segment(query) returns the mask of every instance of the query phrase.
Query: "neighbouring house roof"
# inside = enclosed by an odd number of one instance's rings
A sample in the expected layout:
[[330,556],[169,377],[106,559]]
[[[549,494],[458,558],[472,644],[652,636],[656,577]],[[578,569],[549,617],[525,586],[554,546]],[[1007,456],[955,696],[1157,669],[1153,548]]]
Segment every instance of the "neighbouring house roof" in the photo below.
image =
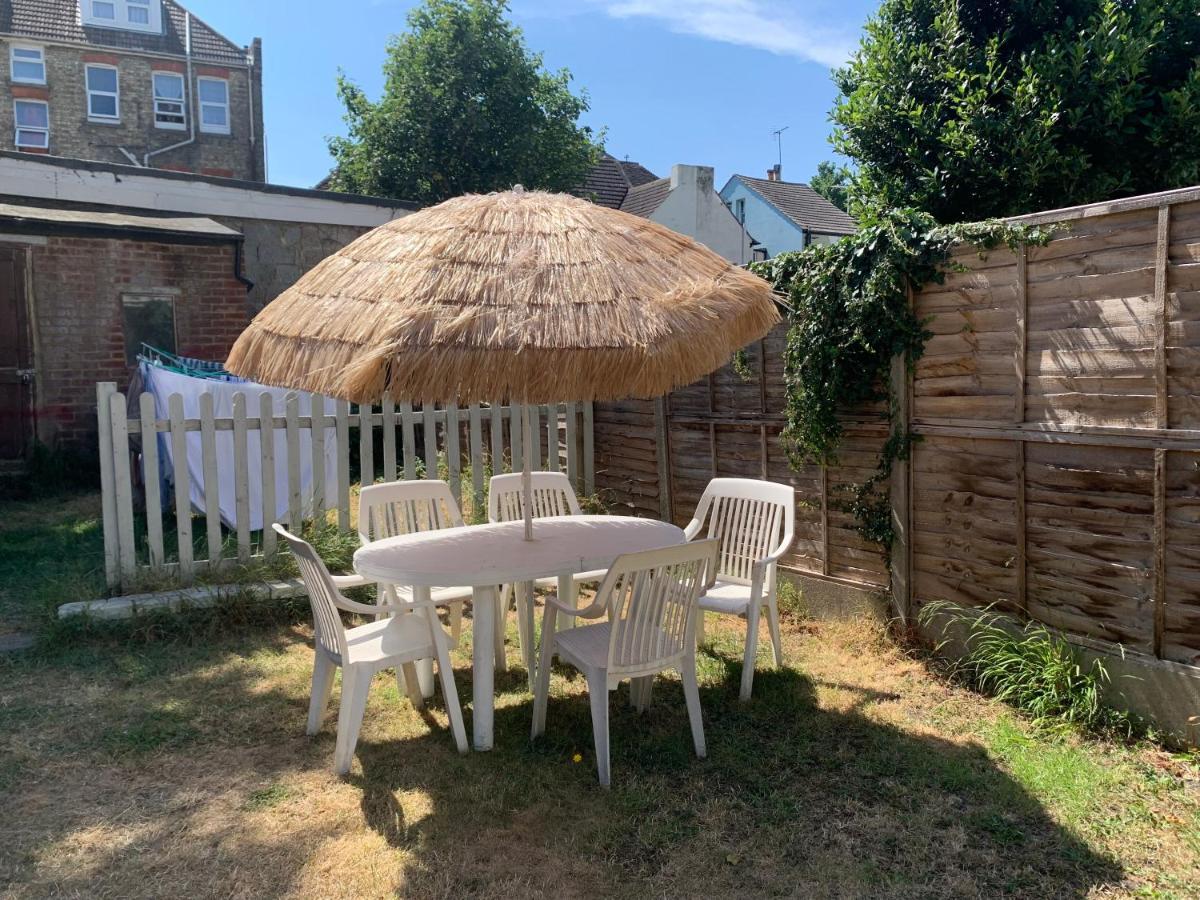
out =
[[242,233],[206,217],[164,217],[47,207],[35,207],[0,203],[0,230],[42,233],[65,233],[86,236],[100,236],[159,237],[205,242],[242,240]]
[[738,179],[800,228],[825,234],[850,234],[856,230],[855,220],[806,184],[771,180],[734,174],[733,179]]
[[605,152],[598,163],[589,173],[583,186],[575,193],[602,206],[615,209],[621,208],[630,189],[659,179],[656,175],[635,161],[619,160]]
[[664,201],[670,192],[670,178],[660,178],[630,188],[626,194],[620,206],[620,210],[643,217],[650,217]]
[[[78,0],[0,0],[0,33],[37,39],[78,43],[121,50],[133,50],[182,56],[186,54],[186,10],[172,0],[163,0],[163,34],[159,35],[111,28],[85,26],[81,23]],[[224,37],[193,14],[191,20],[193,58],[201,61],[244,66],[249,62],[247,50]]]

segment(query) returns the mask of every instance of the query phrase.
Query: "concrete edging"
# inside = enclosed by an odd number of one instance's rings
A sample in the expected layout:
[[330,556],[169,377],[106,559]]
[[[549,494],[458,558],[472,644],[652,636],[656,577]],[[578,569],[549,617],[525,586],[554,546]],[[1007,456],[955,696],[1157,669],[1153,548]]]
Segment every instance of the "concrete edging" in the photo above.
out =
[[215,605],[224,599],[240,595],[249,594],[260,600],[282,599],[306,595],[301,579],[284,580],[246,584],[227,584],[207,585],[118,597],[68,603],[58,607],[57,615],[60,620],[83,614],[96,619],[111,620],[127,619],[136,615],[162,610],[177,612],[184,608],[207,608]]

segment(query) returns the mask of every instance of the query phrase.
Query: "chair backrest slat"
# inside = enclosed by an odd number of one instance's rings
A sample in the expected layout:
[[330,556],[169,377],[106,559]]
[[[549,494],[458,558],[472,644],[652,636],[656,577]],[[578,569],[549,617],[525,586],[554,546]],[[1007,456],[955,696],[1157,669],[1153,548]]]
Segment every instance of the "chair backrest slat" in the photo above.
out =
[[376,484],[363,488],[360,495],[358,527],[360,538],[364,543],[389,537],[459,526],[465,524],[448,483],[440,480],[415,480]]
[[751,479],[717,478],[710,481],[698,505],[696,518],[703,524],[706,537],[719,541],[720,549],[717,576],[747,583],[752,580],[754,563],[790,543],[794,532],[795,502],[794,489],[789,486]]
[[308,594],[313,615],[315,642],[318,648],[335,657],[340,661],[344,661],[346,652],[345,630],[334,600],[338,593],[326,566],[314,549],[309,543],[289,532],[277,523],[272,528],[288,545],[295,558]]
[[637,673],[667,666],[684,656],[694,648],[697,601],[717,564],[719,541],[703,540],[677,546],[627,554],[615,560],[599,590],[599,596],[608,606],[611,627],[608,666],[609,677],[618,677],[625,672]]
[[[580,505],[568,475],[564,473],[548,472],[532,472],[531,477],[531,493],[533,518],[541,518],[583,514]],[[521,520],[524,515],[522,480],[521,472],[492,476],[489,486],[488,513],[490,522],[504,522]]]

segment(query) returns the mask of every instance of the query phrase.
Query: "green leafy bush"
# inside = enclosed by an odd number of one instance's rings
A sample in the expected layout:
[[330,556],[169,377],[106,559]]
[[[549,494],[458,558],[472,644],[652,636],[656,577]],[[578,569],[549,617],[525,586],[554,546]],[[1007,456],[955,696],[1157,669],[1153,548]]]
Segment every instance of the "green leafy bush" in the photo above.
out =
[[[1106,706],[1102,699],[1103,686],[1110,682],[1110,676],[1099,658],[1085,666],[1077,649],[1040,623],[1030,622],[1019,628],[1009,618],[991,611],[991,606],[981,610],[966,610],[945,602],[935,602],[924,605],[917,620],[926,628],[941,619],[943,636],[954,630],[964,635],[965,654],[958,662],[958,671],[972,686],[1027,713],[1039,725],[1075,726],[1092,731],[1119,731],[1128,735],[1134,730],[1129,714]],[[940,650],[948,641],[938,644]]]

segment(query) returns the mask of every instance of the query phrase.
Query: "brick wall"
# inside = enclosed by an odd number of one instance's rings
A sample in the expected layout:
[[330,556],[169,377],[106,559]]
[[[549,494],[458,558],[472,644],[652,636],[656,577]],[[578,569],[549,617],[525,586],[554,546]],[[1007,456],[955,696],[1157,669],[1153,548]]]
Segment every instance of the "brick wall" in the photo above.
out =
[[35,408],[38,438],[44,442],[86,447],[95,442],[95,382],[116,380],[124,390],[130,374],[125,362],[122,294],[131,291],[176,288],[175,313],[177,348],[184,355],[222,360],[248,321],[245,286],[234,275],[235,249],[233,245],[180,245],[112,238],[48,237],[44,243],[30,246],[37,374]]
[[[152,76],[154,71],[186,72],[184,61],[108,49],[98,51],[82,47],[45,45],[46,86],[12,84],[9,63],[10,43],[0,40],[0,149],[15,150],[13,98],[18,95],[49,102],[51,155],[126,164],[131,161],[119,148],[124,148],[141,163],[146,153],[188,140],[191,131],[155,127]],[[189,115],[197,113],[195,80],[202,76],[224,78],[229,82],[230,135],[203,132],[197,126],[195,143],[153,157],[150,165],[165,169],[257,181],[265,180],[261,84],[261,61],[254,67],[225,67],[196,63],[193,68]],[[88,61],[118,67],[120,120],[114,124],[89,121],[84,69]]]

